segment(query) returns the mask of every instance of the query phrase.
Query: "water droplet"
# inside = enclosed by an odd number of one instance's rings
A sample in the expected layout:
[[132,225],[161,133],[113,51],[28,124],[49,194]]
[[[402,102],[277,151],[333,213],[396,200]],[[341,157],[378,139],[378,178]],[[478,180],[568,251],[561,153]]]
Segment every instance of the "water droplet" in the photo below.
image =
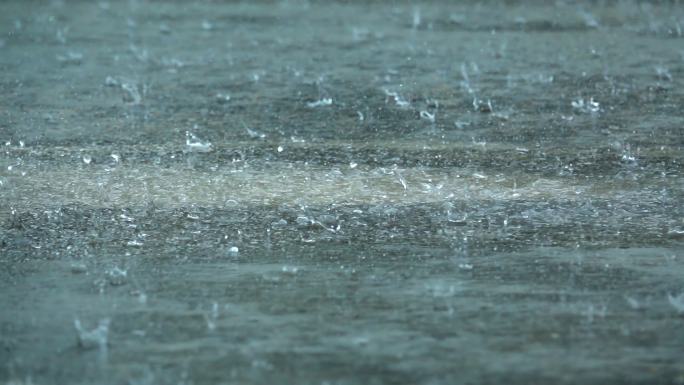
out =
[[493,112],[493,108],[492,105],[491,100],[483,101],[485,100],[474,98],[473,101],[473,106],[474,110],[483,113],[489,113]]
[[333,101],[332,98],[325,98],[312,102],[307,102],[307,106],[311,108],[319,107],[324,106],[328,106],[332,105]]
[[394,101],[397,106],[404,108],[409,106],[410,102],[407,101],[402,98],[397,92],[393,92],[386,89],[384,91],[387,97],[385,102]]
[[82,274],[87,272],[87,266],[83,263],[73,263],[71,266],[71,272],[74,274]]
[[120,286],[126,284],[128,279],[127,275],[127,271],[118,267],[115,267],[105,272],[107,280],[111,286]]
[[236,246],[231,246],[228,250],[228,255],[231,257],[237,257],[239,254],[239,248]]
[[666,67],[662,66],[657,66],[655,67],[656,73],[657,75],[660,80],[672,81],[674,79],[673,78],[670,72]]
[[112,87],[116,87],[120,86],[120,82],[115,78],[111,76],[107,76],[105,80],[105,85],[108,86]]
[[135,105],[139,105],[142,101],[142,97],[137,84],[133,83],[126,82],[122,82],[120,85],[122,90],[126,92],[123,96],[123,101],[130,104]]
[[207,324],[207,329],[210,331],[214,331],[216,328],[216,321],[218,320],[219,316],[219,306],[217,302],[213,302],[211,310],[209,314],[205,314],[205,320]]
[[633,298],[634,297],[625,296],[625,299],[629,305],[632,309],[637,310],[641,308],[640,304],[637,299]]
[[600,111],[600,104],[595,101],[593,97],[586,101],[582,98],[578,98],[578,99],[571,102],[572,107],[582,112],[587,113],[596,113]]
[[106,348],[108,336],[110,321],[108,317],[99,321],[98,325],[95,329],[89,330],[84,329],[79,319],[74,319],[74,326],[76,330],[79,347],[86,349],[101,348],[99,349]]
[[668,294],[668,302],[669,302],[671,306],[675,308],[679,314],[684,314],[684,293],[680,293],[679,295],[675,296],[669,293]]
[[416,6],[413,10],[412,19],[412,25],[413,29],[417,29],[420,25],[421,23],[421,13],[420,8]]
[[299,268],[291,266],[283,266],[281,270],[282,272],[286,274],[293,275],[297,274],[299,270]]
[[304,216],[298,216],[296,219],[297,226],[304,227],[310,226],[313,222],[308,217]]
[[[127,242],[127,246],[129,246],[138,247],[143,246],[143,242],[139,240],[135,239]],[[136,227],[135,225],[131,226],[131,227],[135,228]]]
[[225,103],[231,100],[231,96],[229,94],[223,93],[217,93],[216,96],[215,96],[218,101],[222,103]]
[[186,147],[188,151],[195,152],[208,152],[212,151],[212,143],[203,141],[193,134],[186,130]]
[[421,110],[420,113],[420,117],[433,123],[435,122],[435,113],[431,113],[425,110]]
[[63,55],[57,55],[57,60],[61,63],[65,65],[80,65],[84,57],[82,53],[70,51]]

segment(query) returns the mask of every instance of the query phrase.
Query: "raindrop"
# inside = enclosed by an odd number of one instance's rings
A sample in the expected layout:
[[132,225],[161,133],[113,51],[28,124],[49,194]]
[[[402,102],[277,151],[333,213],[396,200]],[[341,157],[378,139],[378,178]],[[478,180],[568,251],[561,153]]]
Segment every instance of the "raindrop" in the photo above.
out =
[[215,96],[216,100],[221,103],[225,103],[231,100],[231,96],[229,94],[223,93],[217,93]]
[[324,106],[328,106],[332,105],[333,101],[332,98],[325,98],[312,102],[307,102],[307,106],[311,108],[314,108]]
[[99,321],[99,323],[97,327],[91,330],[84,329],[79,319],[74,319],[74,324],[77,334],[78,346],[84,349],[89,349],[98,348],[102,349],[107,347],[110,319],[106,318]]
[[674,79],[673,78],[670,72],[666,67],[662,66],[656,66],[655,69],[657,76],[660,80],[672,81]]
[[[135,239],[127,242],[127,246],[139,247],[144,245],[144,243],[142,241]],[[131,227],[135,228],[136,227],[135,225],[131,226]]]
[[239,254],[239,248],[236,246],[231,246],[228,250],[228,256],[233,257],[237,257]]
[[420,113],[420,117],[433,123],[435,122],[435,113],[431,113],[425,110],[421,110]]
[[421,12],[419,7],[414,7],[412,17],[412,26],[415,30],[416,29],[420,26],[421,22]]
[[125,92],[123,96],[123,101],[130,104],[135,105],[139,105],[142,101],[142,97],[137,84],[126,82],[122,82],[120,85],[122,90]]
[[71,266],[71,272],[74,274],[83,274],[87,272],[87,266],[83,263],[73,263]]
[[205,319],[207,324],[207,329],[210,331],[214,331],[216,328],[216,321],[218,320],[219,314],[219,306],[217,302],[213,302],[211,310],[209,313],[205,315]]
[[392,101],[398,106],[403,108],[407,107],[411,104],[410,103],[404,99],[396,92],[392,92],[386,89],[384,91],[387,97],[386,99],[386,103],[390,101]]
[[641,308],[641,306],[638,300],[632,297],[626,296],[625,295],[625,299],[628,304],[632,309],[637,310]]
[[402,186],[404,190],[407,190],[408,186],[405,179],[404,178],[400,171],[396,169],[393,170],[393,171],[396,177]]
[[668,301],[673,308],[680,314],[684,314],[684,292],[676,296],[672,295],[673,294],[668,293]]
[[105,272],[105,275],[108,283],[113,286],[121,286],[127,283],[128,280],[127,271],[118,267],[113,267],[113,268]]
[[295,275],[299,272],[299,268],[292,266],[283,266],[281,270],[282,272],[283,273],[289,275]]
[[66,36],[66,32],[68,31],[68,27],[66,28],[59,28],[56,33],[56,39],[59,43],[64,45],[67,41]]
[[588,113],[596,113],[600,111],[600,104],[591,97],[590,99],[585,101],[583,98],[579,98],[571,102],[572,107],[581,112]]
[[186,147],[189,151],[194,152],[208,152],[212,151],[212,143],[203,141],[193,134],[186,130]]
[[266,138],[266,134],[259,132],[255,130],[250,129],[249,127],[245,126],[245,129],[250,138],[255,139],[262,139]]
[[485,100],[474,98],[473,101],[473,108],[477,111],[483,113],[489,113],[493,112],[493,108],[492,105],[491,100],[483,101]]
[[299,216],[296,218],[296,222],[298,226],[303,227],[307,227],[313,224],[313,221],[307,217],[305,216]]
[[110,76],[107,76],[105,80],[105,85],[109,87],[116,87],[120,86],[120,82],[115,78]]

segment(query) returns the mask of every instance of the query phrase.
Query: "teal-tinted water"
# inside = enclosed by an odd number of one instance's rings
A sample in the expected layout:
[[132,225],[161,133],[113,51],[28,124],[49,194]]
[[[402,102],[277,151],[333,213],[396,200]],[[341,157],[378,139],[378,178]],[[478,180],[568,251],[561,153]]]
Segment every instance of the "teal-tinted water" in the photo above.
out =
[[168,2],[4,1],[0,10],[0,384],[363,384],[598,383],[684,384],[684,280],[683,142],[684,8],[676,2],[521,3],[381,2]]

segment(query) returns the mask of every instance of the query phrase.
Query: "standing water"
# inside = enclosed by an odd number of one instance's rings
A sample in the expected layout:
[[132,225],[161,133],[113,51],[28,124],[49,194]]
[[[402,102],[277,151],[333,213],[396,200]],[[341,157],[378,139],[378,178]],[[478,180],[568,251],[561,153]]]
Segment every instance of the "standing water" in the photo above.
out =
[[679,2],[471,1],[380,2],[350,1],[43,1],[5,0],[0,9],[0,384],[684,384],[684,35],[684,7]]

